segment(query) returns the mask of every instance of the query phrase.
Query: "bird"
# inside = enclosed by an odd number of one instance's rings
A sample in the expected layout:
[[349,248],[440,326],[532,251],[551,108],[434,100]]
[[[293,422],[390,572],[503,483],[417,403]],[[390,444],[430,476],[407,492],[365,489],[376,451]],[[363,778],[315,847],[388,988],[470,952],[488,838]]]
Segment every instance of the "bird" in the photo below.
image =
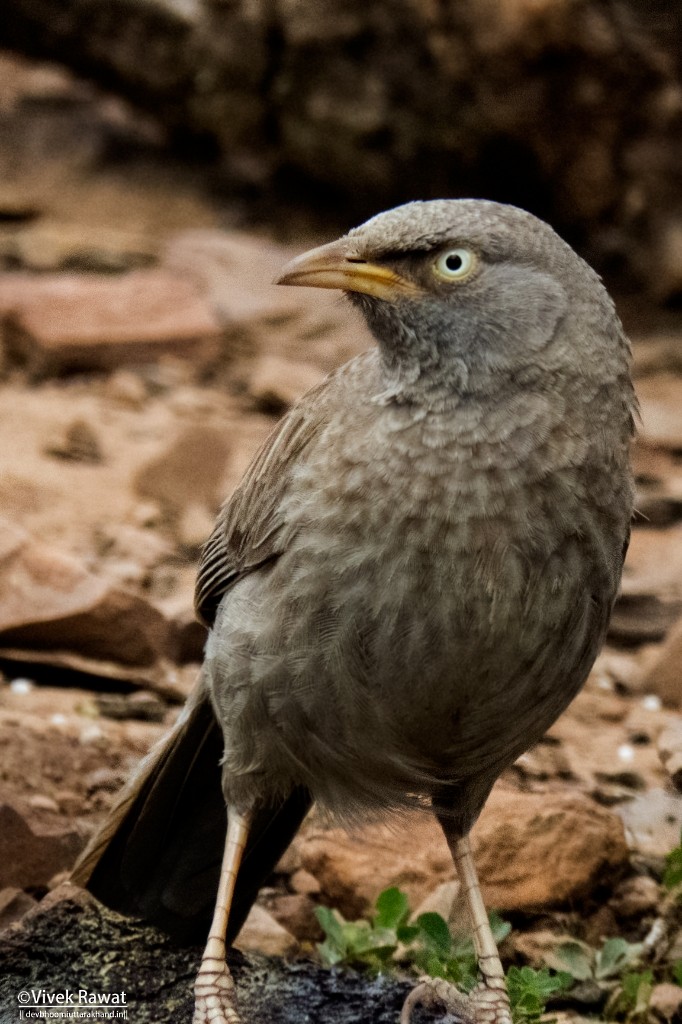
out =
[[151,751],[77,865],[73,878],[114,909],[148,919],[184,941],[209,936],[195,984],[194,1024],[237,1024],[241,1017],[225,955],[266,878],[293,838],[314,801],[344,824],[418,807],[435,814],[449,845],[468,907],[480,978],[467,995],[442,980],[420,979],[404,1003],[403,1024],[419,1002],[440,1007],[471,1024],[512,1024],[504,975],[478,883],[469,834],[497,777],[544,734],[581,688],[604,640],[627,549],[634,500],[629,454],[636,416],[628,339],[599,277],[548,224],[519,208],[480,198],[412,201],[375,216],[339,239],[300,255],[283,268],[277,284],[341,290],[363,318],[376,344],[328,376],[292,406],[263,445],[220,514],[202,553],[196,588],[196,611],[209,630],[200,680],[173,729]]

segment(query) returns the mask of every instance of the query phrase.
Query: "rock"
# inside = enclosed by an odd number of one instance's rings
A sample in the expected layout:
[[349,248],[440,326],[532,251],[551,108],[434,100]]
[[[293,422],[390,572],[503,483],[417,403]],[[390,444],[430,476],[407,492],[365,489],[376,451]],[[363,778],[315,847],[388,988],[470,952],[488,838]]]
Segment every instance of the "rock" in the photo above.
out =
[[14,264],[30,270],[47,271],[63,270],[97,272],[110,274],[148,265],[153,262],[153,255],[144,240],[128,232],[111,229],[103,230],[101,225],[91,225],[86,222],[70,222],[46,221],[42,219],[15,234],[10,245],[6,243],[3,248]]
[[[610,879],[627,863],[629,854],[622,823],[618,816],[581,795],[568,793],[522,793],[496,786],[472,834],[475,857],[487,906],[502,912],[531,912],[547,906],[561,906],[588,895],[601,880]],[[308,826],[294,842],[304,868],[317,878],[327,901],[350,920],[366,915],[381,891],[394,884],[407,892],[412,908],[420,905],[440,883],[453,881],[455,871],[447,845],[436,821],[425,813],[415,812],[401,827],[399,842],[391,825],[369,825],[349,834],[340,829],[323,830]]]
[[290,886],[295,893],[303,895],[319,895],[321,891],[321,887],[319,881],[309,872],[304,869],[299,869],[290,877],[289,882]]
[[638,875],[626,879],[617,887],[609,904],[615,913],[621,918],[633,918],[639,920],[642,916],[656,911],[661,897],[660,887],[654,879],[645,875]]
[[624,569],[621,593],[616,604],[608,635],[621,642],[632,643],[660,639],[682,611],[682,525],[678,524],[666,529],[634,529]]
[[220,347],[221,329],[210,308],[190,282],[161,270],[139,270],[118,277],[66,274],[36,278],[23,274],[0,275],[0,319],[4,324],[5,347],[11,359],[26,365],[31,375],[42,376],[71,370],[117,368],[126,363],[145,363],[169,352],[204,363],[215,359]]
[[429,814],[417,812],[409,817],[409,822],[401,823],[400,837],[390,824],[368,825],[348,833],[339,828],[306,830],[293,844],[300,855],[303,868],[317,878],[326,901],[350,921],[369,914],[380,892],[391,885],[397,885],[406,892],[413,907],[422,902],[440,881],[453,878],[454,872],[453,862],[439,826]]
[[306,298],[271,283],[284,264],[294,255],[294,251],[267,240],[245,233],[233,231],[229,233],[210,230],[198,230],[179,233],[169,242],[162,257],[163,265],[173,273],[193,281],[201,290],[206,292],[222,320],[228,326],[268,326],[298,317]]
[[535,968],[550,966],[557,970],[565,970],[566,968],[556,955],[557,949],[566,942],[573,941],[572,937],[566,934],[557,934],[547,929],[526,931],[514,931],[511,936],[511,942],[515,952],[522,960]]
[[456,880],[441,882],[414,910],[411,918],[415,919],[425,913],[437,913],[447,921],[451,921],[455,907],[460,897],[460,883]]
[[[678,791],[682,791],[682,721],[676,719],[669,722],[658,737],[657,748],[659,756],[673,784]],[[680,639],[682,640],[682,633]]]
[[[78,965],[78,985],[93,993],[125,991],[130,1020],[137,1024],[184,1024],[193,1018],[193,983],[202,949],[179,947],[157,930],[110,912],[79,890],[63,886],[48,895],[13,929],[0,936],[0,1006],[12,1008],[11,1017],[3,1016],[3,1024],[16,1021],[16,997],[19,990],[49,986],[55,991],[74,990],[74,965]],[[351,970],[332,970],[308,960],[290,961],[229,953],[241,1013],[245,1021],[264,1022],[275,1019],[281,1024],[334,1020],[336,1024],[356,1024],[360,1016],[365,1024],[394,1024],[412,983],[384,975],[374,976]],[[429,1018],[419,1013],[414,1024],[426,1024]]]
[[116,662],[124,667],[152,667],[169,648],[169,625],[162,613],[142,597],[126,591],[89,572],[78,559],[43,544],[9,521],[0,518],[0,646],[5,652],[21,650],[35,652],[36,660],[43,660],[53,652],[78,658]]
[[131,694],[104,694],[96,695],[95,700],[98,711],[105,717],[116,720],[134,720],[152,722],[163,722],[169,706],[155,694],[143,691],[139,691]]
[[177,516],[185,509],[197,505],[206,507],[212,514],[209,530],[213,523],[214,513],[224,497],[223,480],[231,450],[230,440],[223,429],[202,424],[188,426],[181,431],[161,455],[152,460],[140,469],[134,480],[134,487],[139,497],[157,502],[172,515]]
[[67,426],[63,440],[55,444],[53,443],[45,447],[46,454],[72,461],[87,462],[97,464],[103,461],[102,451],[97,434],[90,423],[82,419],[77,419]]
[[36,901],[29,895],[15,886],[10,886],[0,890],[0,932],[16,921],[22,918],[25,914],[36,906]]
[[32,809],[46,811],[57,814],[59,813],[59,807],[56,801],[44,794],[35,794],[28,798],[28,804]]
[[243,926],[235,943],[235,947],[245,952],[258,952],[274,956],[285,956],[293,954],[296,950],[298,945],[294,936],[283,927],[265,908],[258,904],[254,904]]
[[183,508],[176,526],[176,536],[181,546],[191,552],[198,551],[209,537],[215,524],[215,512],[201,503],[193,502]]
[[568,793],[534,794],[508,792],[490,801],[473,832],[474,852],[488,906],[501,912],[530,911],[548,906],[559,906],[587,897],[599,882],[612,882],[615,874],[627,863],[629,856],[622,823],[615,814],[581,795]]
[[259,410],[274,415],[280,415],[284,412],[306,392],[320,383],[324,378],[324,374],[308,364],[294,362],[272,356],[263,356],[256,362],[248,384],[248,390]]
[[636,378],[667,372],[675,374],[682,374],[682,348],[677,337],[672,332],[668,334],[653,334],[637,338],[633,348],[633,373]]
[[628,842],[631,848],[647,856],[663,857],[679,844],[682,825],[682,796],[670,794],[659,788],[652,788],[647,791],[618,806],[615,811],[624,823]]
[[682,1002],[682,987],[671,983],[659,983],[653,987],[649,1001],[648,1010],[658,1018],[668,1022],[679,1013]]
[[682,421],[679,411],[682,404],[682,380],[678,375],[669,373],[650,376],[639,381],[637,389],[642,422],[641,434],[643,442],[653,445],[660,445],[674,451],[682,451]]
[[315,904],[309,896],[298,894],[277,894],[266,901],[267,910],[282,927],[300,942],[317,942],[323,938],[323,932],[315,915]]
[[130,370],[122,369],[115,372],[109,377],[106,390],[110,397],[122,405],[135,409],[142,408],[148,399],[147,389],[144,382],[138,374]]
[[18,808],[6,802],[0,805],[0,888],[11,887],[26,888],[46,885],[57,872],[72,867],[78,854],[84,845],[84,839],[77,832],[70,830],[63,825],[48,827],[42,824],[39,831],[35,831]]
[[665,705],[678,708],[682,705],[682,619],[680,619],[668,635],[656,659],[645,674],[643,682],[644,689],[658,696]]

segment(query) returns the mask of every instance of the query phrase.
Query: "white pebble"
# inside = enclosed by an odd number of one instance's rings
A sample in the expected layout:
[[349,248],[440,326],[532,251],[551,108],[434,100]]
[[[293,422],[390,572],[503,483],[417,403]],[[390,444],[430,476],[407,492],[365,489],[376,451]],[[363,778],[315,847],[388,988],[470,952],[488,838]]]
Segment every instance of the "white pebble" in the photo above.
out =
[[11,692],[21,695],[25,695],[31,692],[35,685],[33,681],[27,678],[16,678],[9,683]]
[[93,723],[84,727],[80,733],[79,739],[82,744],[86,744],[99,740],[103,735],[103,731],[99,726]]
[[652,694],[644,697],[641,702],[643,708],[649,711],[657,711],[661,710],[662,702],[658,696]]
[[57,726],[62,726],[67,724],[68,719],[64,714],[60,713],[54,713],[50,718],[50,724]]
[[598,674],[595,678],[595,683],[597,687],[602,690],[609,691],[613,691],[613,684],[611,679],[607,675],[603,674]]
[[626,763],[632,763],[635,758],[635,752],[634,747],[629,744],[623,744],[618,747],[617,754],[619,760]]

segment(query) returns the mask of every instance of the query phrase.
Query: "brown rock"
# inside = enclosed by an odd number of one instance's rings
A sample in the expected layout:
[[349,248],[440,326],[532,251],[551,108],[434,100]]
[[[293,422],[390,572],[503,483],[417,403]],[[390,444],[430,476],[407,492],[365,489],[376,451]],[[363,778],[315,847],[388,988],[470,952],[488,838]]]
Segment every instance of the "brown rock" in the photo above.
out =
[[261,411],[279,416],[306,392],[324,380],[324,374],[308,364],[295,362],[273,356],[263,356],[256,363],[249,381],[248,389],[255,402],[257,408]]
[[676,794],[670,794],[659,788],[653,788],[618,806],[616,812],[625,825],[628,842],[631,848],[646,856],[663,857],[678,845],[682,826],[682,797]]
[[[678,708],[682,705],[682,619],[680,619],[667,636],[658,656],[645,674],[643,686],[646,691],[657,695],[665,705]],[[673,765],[665,762],[667,770],[673,775],[682,769],[682,737],[677,744],[678,764]],[[673,753],[672,748],[668,755],[668,761]],[[672,740],[672,732],[666,737]]]
[[49,444],[45,449],[46,454],[72,461],[95,463],[100,463],[103,459],[101,447],[97,434],[91,424],[82,419],[77,419],[67,426],[62,442]]
[[60,825],[49,829],[43,824],[35,832],[19,808],[4,802],[0,807],[0,888],[9,887],[23,888],[46,885],[57,872],[71,867],[84,844],[84,839],[78,833]]
[[502,912],[529,911],[543,907],[561,905],[588,895],[599,881],[612,881],[614,872],[627,863],[629,855],[622,824],[616,815],[581,795],[568,793],[532,794],[506,792],[504,798],[490,800],[473,832],[474,850],[487,905]]
[[661,983],[654,986],[649,1001],[649,1008],[650,1012],[660,1019],[667,1021],[671,1020],[678,1012],[682,1003],[682,987],[671,983]]
[[[622,822],[615,814],[581,795],[520,793],[500,786],[494,790],[472,835],[486,905],[502,912],[531,911],[548,906],[558,906],[586,896],[601,879],[609,877],[629,859]],[[418,906],[441,882],[453,880],[454,870],[448,849],[436,820],[418,811],[402,824],[399,837],[391,825],[366,826],[351,835],[339,829],[305,828],[295,844],[304,868],[318,878],[326,900],[350,920],[366,914],[382,890],[394,884],[406,891],[412,907]]]
[[682,721],[676,720],[671,720],[658,736],[657,747],[658,754],[676,789],[682,791]]
[[273,956],[285,956],[293,954],[297,950],[298,944],[294,936],[283,927],[265,908],[258,904],[254,904],[243,926],[235,943],[236,948],[246,951],[258,952]]
[[350,920],[366,915],[383,889],[395,884],[406,892],[413,907],[419,904],[433,889],[438,882],[452,877],[454,868],[444,837],[436,821],[426,814],[418,813],[410,817],[409,824],[398,833],[389,823],[366,826],[350,834],[339,828],[327,830],[313,829],[295,842],[304,868],[318,879],[326,900]]
[[14,360],[25,363],[34,376],[62,372],[69,369],[116,368],[125,363],[148,362],[167,352],[204,362],[215,358],[219,349],[221,333],[219,325],[208,305],[190,282],[161,270],[139,270],[119,277],[69,274],[35,277],[23,274],[5,274],[0,277],[0,318],[4,323],[5,346]]
[[157,502],[175,516],[190,506],[204,506],[212,511],[211,526],[214,520],[214,512],[224,498],[223,479],[231,449],[230,441],[223,429],[206,425],[192,425],[182,430],[163,453],[141,468],[135,477],[134,486],[138,496]]
[[627,879],[618,886],[609,904],[620,918],[640,918],[644,915],[656,911],[661,895],[660,887],[653,878],[643,875],[638,875]]
[[642,420],[642,439],[650,444],[657,444],[676,451],[682,450],[682,420],[680,416],[680,409],[682,405],[682,379],[676,375],[668,373],[649,376],[639,381],[637,389]]
[[36,906],[36,901],[22,890],[13,885],[0,890],[0,932]]
[[79,560],[40,543],[10,521],[0,519],[0,644],[3,649],[35,651],[38,656],[47,652],[67,652],[77,657],[110,660],[126,666],[152,666],[168,648],[169,626],[163,614],[143,598],[119,588],[87,571]]
[[293,891],[298,894],[305,895],[317,895],[322,891],[318,880],[309,872],[303,869],[299,869],[290,878],[289,883]]
[[300,894],[279,894],[267,900],[267,910],[283,928],[296,938],[300,942],[315,942],[322,939],[323,933],[315,914],[315,904],[310,897]]

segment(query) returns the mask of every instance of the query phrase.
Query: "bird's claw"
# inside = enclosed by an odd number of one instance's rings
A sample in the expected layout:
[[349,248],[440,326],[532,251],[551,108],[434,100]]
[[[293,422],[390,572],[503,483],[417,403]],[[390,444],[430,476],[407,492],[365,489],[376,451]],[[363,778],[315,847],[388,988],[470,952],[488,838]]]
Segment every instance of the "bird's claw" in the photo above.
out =
[[410,1024],[411,1014],[415,1006],[420,1005],[432,1009],[443,1008],[461,1024],[512,1024],[512,1020],[508,996],[505,989],[491,986],[483,982],[477,985],[468,995],[461,992],[456,986],[442,978],[423,977],[407,997],[403,1005],[400,1018],[400,1024]]
[[195,983],[195,1006],[192,1024],[241,1024],[241,1019],[236,1008],[236,994],[234,982],[226,962],[212,959],[203,961]]

